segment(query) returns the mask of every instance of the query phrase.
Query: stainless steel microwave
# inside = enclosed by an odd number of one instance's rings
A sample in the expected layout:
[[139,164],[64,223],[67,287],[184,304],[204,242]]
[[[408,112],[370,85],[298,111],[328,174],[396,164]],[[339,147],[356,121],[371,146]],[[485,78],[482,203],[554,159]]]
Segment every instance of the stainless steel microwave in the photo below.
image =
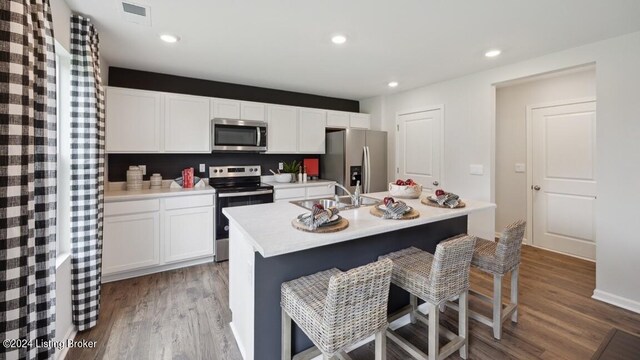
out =
[[211,152],[263,152],[267,151],[267,123],[262,121],[255,121],[231,119],[215,118],[211,120]]

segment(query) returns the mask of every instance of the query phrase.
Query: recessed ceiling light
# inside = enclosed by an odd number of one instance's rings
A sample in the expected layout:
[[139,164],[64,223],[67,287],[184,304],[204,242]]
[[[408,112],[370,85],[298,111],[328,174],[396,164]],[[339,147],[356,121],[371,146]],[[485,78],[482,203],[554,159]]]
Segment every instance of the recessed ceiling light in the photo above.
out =
[[160,34],[160,39],[168,43],[175,43],[179,41],[179,37],[173,35],[167,34],[162,34],[161,36]]
[[342,35],[336,35],[332,37],[331,40],[334,44],[344,44],[347,40],[346,36]]
[[389,81],[388,85],[390,88],[394,88],[398,86],[399,84],[398,82],[394,81],[390,82]]
[[501,50],[495,49],[491,50],[490,50],[485,53],[485,56],[491,58],[499,56],[501,54]]

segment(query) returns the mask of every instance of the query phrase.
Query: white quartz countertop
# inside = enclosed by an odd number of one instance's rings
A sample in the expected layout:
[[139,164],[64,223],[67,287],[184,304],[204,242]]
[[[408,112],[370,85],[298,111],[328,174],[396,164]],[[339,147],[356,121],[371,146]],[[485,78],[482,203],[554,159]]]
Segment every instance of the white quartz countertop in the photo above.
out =
[[[248,206],[224,208],[223,213],[229,218],[231,226],[237,226],[256,251],[264,257],[270,257],[309,249],[378,234],[452,218],[483,210],[495,208],[495,204],[462,198],[467,207],[456,209],[436,208],[421,204],[419,199],[403,200],[410,206],[420,212],[420,217],[412,220],[387,220],[370,215],[370,207],[341,211],[340,215],[349,221],[349,227],[342,231],[331,233],[310,233],[297,230],[292,227],[291,220],[297,216],[308,211],[296,205],[286,202],[281,202]],[[386,191],[366,195],[380,200],[389,195]]]
[[268,178],[262,181],[265,183],[271,185],[276,189],[294,188],[314,186],[320,186],[324,185],[335,184],[335,181],[318,179],[319,180],[310,180],[306,182],[298,183],[300,182],[292,183],[279,183],[274,180]]
[[143,189],[138,191],[118,190],[113,190],[105,191],[105,202],[129,201],[134,200],[139,200],[170,197],[181,196],[214,194],[215,190],[210,186],[206,185],[206,186],[198,188],[182,189],[184,188],[172,188],[164,187],[160,189]]

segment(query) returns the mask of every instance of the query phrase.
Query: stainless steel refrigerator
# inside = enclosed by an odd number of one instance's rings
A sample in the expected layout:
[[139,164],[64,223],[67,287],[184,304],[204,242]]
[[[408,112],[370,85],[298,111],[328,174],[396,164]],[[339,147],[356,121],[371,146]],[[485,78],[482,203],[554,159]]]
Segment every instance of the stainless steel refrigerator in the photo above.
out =
[[[326,153],[321,156],[320,167],[320,175],[323,179],[334,180],[353,192],[357,181],[361,181],[363,192],[368,193],[384,191],[388,190],[387,171],[387,133],[382,131],[348,129],[326,133]],[[342,194],[342,189],[337,193]]]

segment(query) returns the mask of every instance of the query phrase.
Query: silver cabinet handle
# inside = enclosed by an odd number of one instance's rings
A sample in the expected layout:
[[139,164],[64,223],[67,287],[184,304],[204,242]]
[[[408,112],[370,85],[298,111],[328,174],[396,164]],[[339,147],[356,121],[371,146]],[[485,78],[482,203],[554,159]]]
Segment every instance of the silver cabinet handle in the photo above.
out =
[[439,184],[439,182],[438,181],[434,181],[433,184],[434,186],[438,186]]
[[536,185],[532,187],[533,190],[538,191],[542,188],[538,185]]

